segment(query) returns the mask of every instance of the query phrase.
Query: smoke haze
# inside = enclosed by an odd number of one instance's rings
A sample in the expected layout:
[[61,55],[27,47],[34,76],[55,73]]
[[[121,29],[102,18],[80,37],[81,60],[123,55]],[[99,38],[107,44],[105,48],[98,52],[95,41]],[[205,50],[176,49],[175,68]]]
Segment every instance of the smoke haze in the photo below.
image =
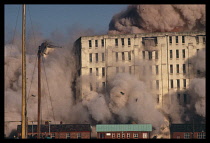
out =
[[[68,29],[68,34],[66,37],[57,30],[51,33],[50,40],[63,47],[63,48],[56,49],[43,58],[44,65],[42,65],[42,120],[51,120],[53,124],[62,121],[66,123],[129,123],[133,122],[138,123],[151,123],[156,130],[156,133],[160,132],[160,128],[165,124],[165,117],[169,118],[174,123],[182,123],[186,121],[183,116],[190,118],[192,113],[200,116],[205,117],[205,50],[200,50],[197,56],[191,58],[191,62],[193,67],[193,74],[199,69],[201,72],[201,76],[191,80],[188,90],[190,94],[191,100],[190,106],[184,107],[177,101],[176,92],[169,93],[172,101],[165,104],[162,109],[156,109],[156,95],[152,92],[150,82],[153,78],[149,70],[148,66],[154,64],[143,61],[137,61],[140,74],[138,78],[126,73],[117,74],[112,80],[108,81],[108,90],[104,92],[89,91],[89,87],[90,83],[98,79],[93,76],[85,76],[79,77],[78,85],[85,84],[88,89],[84,89],[85,93],[84,98],[81,102],[75,103],[75,95],[73,95],[72,86],[76,73],[76,58],[72,52],[73,42],[81,36],[88,36],[97,35],[95,31],[91,29],[84,29],[77,26],[73,26]],[[204,30],[205,26],[205,5],[131,5],[125,10],[115,15],[110,22],[108,34],[144,33],[147,32],[189,31]],[[21,41],[20,36],[17,36],[12,44],[5,44],[5,60],[4,64],[5,72],[5,120],[21,120],[21,101],[22,93],[21,60]],[[45,39],[37,29],[34,37],[30,33],[27,42],[27,47],[26,59],[28,115],[29,121],[37,121],[37,97],[38,93],[37,66],[37,55],[38,47]],[[6,133],[8,136],[12,129],[16,129],[16,124],[6,124]],[[80,83],[80,79],[86,82]],[[164,95],[164,98],[168,98],[168,95]],[[190,111],[189,115],[186,111]]]

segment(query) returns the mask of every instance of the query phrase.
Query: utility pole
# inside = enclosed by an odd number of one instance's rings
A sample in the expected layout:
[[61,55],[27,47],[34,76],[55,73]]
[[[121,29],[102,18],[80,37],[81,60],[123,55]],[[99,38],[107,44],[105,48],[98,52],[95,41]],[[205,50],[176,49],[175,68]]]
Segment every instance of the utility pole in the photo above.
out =
[[26,66],[25,49],[25,33],[26,17],[26,10],[25,10],[26,8],[25,3],[22,7],[22,107],[21,122],[22,120],[21,125],[21,133],[22,139],[26,139],[27,135],[27,131],[26,126],[27,126],[27,122],[26,119],[27,121],[26,101]]
[[43,54],[47,54],[45,53],[48,47],[49,48],[62,48],[57,46],[52,45],[46,41],[42,43],[40,47],[39,45],[38,56],[38,118],[37,123],[38,121],[37,130],[37,138],[40,139],[40,124],[41,118],[40,120],[41,115],[40,117],[41,111],[41,57]]
[[41,104],[41,46],[39,46],[38,55],[38,119],[37,134],[37,138],[40,139],[40,118]]

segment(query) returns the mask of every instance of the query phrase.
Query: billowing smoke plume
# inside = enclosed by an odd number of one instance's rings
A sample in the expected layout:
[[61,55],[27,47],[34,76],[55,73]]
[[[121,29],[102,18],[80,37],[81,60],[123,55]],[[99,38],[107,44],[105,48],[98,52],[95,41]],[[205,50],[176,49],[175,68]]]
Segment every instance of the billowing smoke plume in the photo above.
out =
[[206,49],[202,49],[198,51],[197,55],[196,55],[191,58],[190,59],[191,64],[192,62],[192,67],[193,69],[191,73],[191,74],[195,73],[197,77],[191,80],[193,81],[190,82],[189,91],[189,92],[191,96],[191,107],[194,107],[196,113],[201,116],[204,117],[206,116],[205,111],[206,113],[206,97],[205,99],[206,93],[206,77],[205,79],[206,73]]
[[[50,38],[54,45],[63,46],[50,52],[47,56],[42,57],[41,69],[42,91],[42,101],[41,110],[42,108],[41,119],[44,120],[50,120],[54,123],[58,123],[59,121],[63,121],[65,123],[90,123],[89,116],[86,108],[81,104],[75,104],[74,98],[75,98],[72,92],[72,84],[76,70],[75,65],[75,60],[73,55],[71,51],[73,46],[73,42],[80,36],[89,35],[93,35],[96,33],[92,30],[88,29],[88,30],[77,27],[71,28],[69,30],[68,40],[65,39],[62,33],[57,32],[53,32]],[[21,45],[21,37],[17,34],[11,44],[6,44],[4,48],[5,48],[5,60],[4,64],[5,70],[5,121],[21,121],[21,109],[22,87],[22,79],[21,52],[22,54]],[[27,115],[29,121],[37,121],[38,85],[38,81],[37,56],[38,48],[46,39],[37,31],[34,33],[29,33],[26,40],[26,66],[27,90]],[[5,122],[5,134],[8,136],[12,129],[16,129],[18,124],[21,122]],[[73,32],[73,36],[71,35]]]
[[109,34],[119,34],[136,33],[159,32],[170,32],[175,31],[179,32],[184,31],[189,31],[204,30],[205,28],[205,21],[206,17],[205,12],[205,5],[131,5],[125,10],[113,16],[113,17],[109,25]]
[[[87,30],[79,28],[72,28],[67,38],[57,31],[52,34],[51,40],[59,45],[63,47],[50,53],[47,57],[43,58],[42,75],[42,120],[51,120],[53,124],[62,121],[66,123],[129,123],[133,122],[140,123],[151,123],[158,133],[164,122],[164,117],[167,116],[175,123],[184,121],[182,117],[189,110],[200,116],[205,117],[205,58],[202,54],[203,51],[199,51],[198,56],[191,59],[194,71],[200,70],[201,76],[191,80],[189,91],[192,102],[189,107],[184,107],[179,104],[175,93],[170,93],[170,99],[174,102],[168,102],[163,109],[156,109],[156,95],[152,92],[150,82],[153,78],[147,65],[153,65],[144,61],[138,61],[140,76],[137,78],[125,73],[118,74],[109,81],[107,86],[109,90],[105,91],[99,90],[99,92],[93,91],[89,91],[90,82],[97,81],[97,78],[92,76],[84,76],[79,78],[86,82],[82,82],[88,88],[82,101],[78,103],[75,102],[75,96],[73,93],[72,88],[76,73],[75,58],[72,52],[73,42],[80,36],[86,36],[95,35],[94,31],[89,29]],[[128,33],[157,32],[174,31],[186,31],[201,30],[205,28],[205,7],[202,5],[137,5],[133,6],[129,6],[127,10],[115,15],[110,23],[109,34]],[[22,83],[21,72],[21,39],[16,39],[13,43],[5,45],[5,120],[9,121],[14,120],[21,120],[21,90]],[[36,38],[36,44],[32,36],[28,39],[27,46],[26,64],[27,66],[27,87],[28,115],[29,121],[37,121],[37,68],[35,68],[37,57],[38,46],[45,40],[38,32]],[[16,125],[11,127],[11,124],[5,124],[10,129],[6,130],[7,136],[12,129],[16,129]],[[79,79],[77,86],[81,84]],[[189,114],[188,118],[192,117]]]

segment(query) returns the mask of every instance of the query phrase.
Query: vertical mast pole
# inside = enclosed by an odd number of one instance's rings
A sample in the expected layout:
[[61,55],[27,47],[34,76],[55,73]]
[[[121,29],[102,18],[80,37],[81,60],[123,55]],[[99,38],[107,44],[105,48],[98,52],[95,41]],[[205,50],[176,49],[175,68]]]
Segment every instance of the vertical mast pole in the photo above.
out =
[[25,3],[22,7],[22,118],[21,133],[22,139],[25,139],[27,135],[26,124],[27,126],[26,119],[27,115],[26,108],[26,66],[25,49],[25,33],[26,17],[26,13],[25,6],[26,8]]
[[41,46],[39,47],[38,56],[38,119],[37,134],[37,138],[40,139],[40,116],[41,106],[40,108],[41,104]]

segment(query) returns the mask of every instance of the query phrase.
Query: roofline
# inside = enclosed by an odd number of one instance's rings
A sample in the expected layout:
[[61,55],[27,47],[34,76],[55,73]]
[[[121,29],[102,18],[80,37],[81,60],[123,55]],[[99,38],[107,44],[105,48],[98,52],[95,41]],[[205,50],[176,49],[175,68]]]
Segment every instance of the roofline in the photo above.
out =
[[185,31],[181,32],[155,32],[141,33],[136,33],[122,34],[104,34],[100,35],[88,36],[81,36],[77,39],[81,39],[83,37],[107,37],[105,36],[112,37],[117,36],[132,35],[148,35],[155,34],[166,35],[177,34],[186,33],[190,34],[205,33],[206,35],[206,31]]

